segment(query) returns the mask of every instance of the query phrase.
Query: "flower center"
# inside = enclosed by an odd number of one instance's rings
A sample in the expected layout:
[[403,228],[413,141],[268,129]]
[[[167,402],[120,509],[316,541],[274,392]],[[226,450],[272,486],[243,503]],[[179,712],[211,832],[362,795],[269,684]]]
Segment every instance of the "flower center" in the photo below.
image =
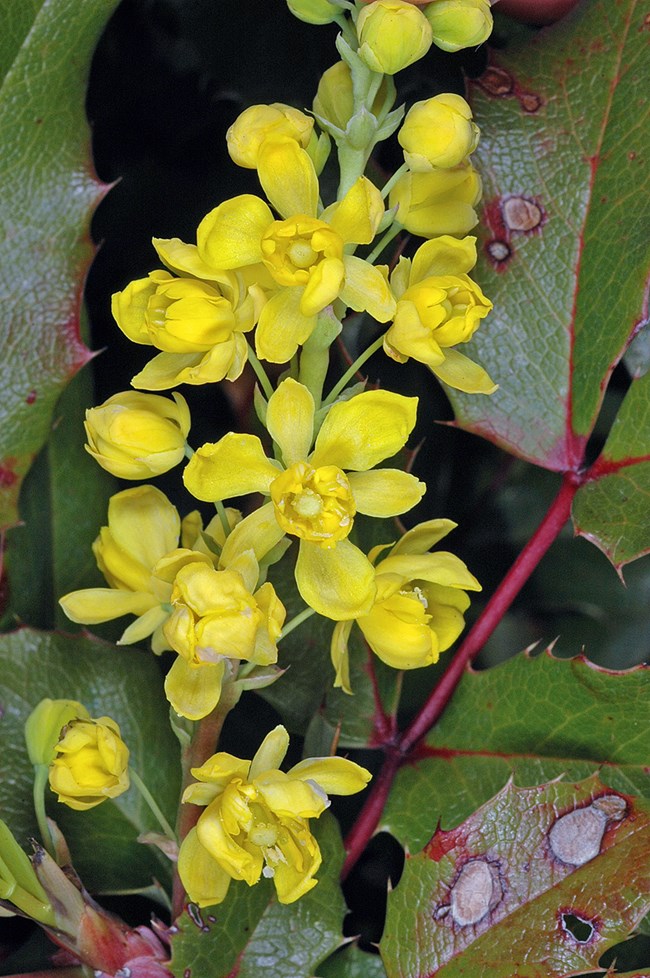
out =
[[335,546],[336,542],[346,538],[351,531],[356,510],[349,482],[342,470],[335,466],[325,466],[315,469],[305,462],[298,462],[289,468],[272,482],[270,490],[278,522],[285,532],[328,548]]
[[286,220],[273,222],[262,237],[261,246],[265,264],[278,284],[285,286],[293,286],[306,285],[312,273],[322,260],[329,258],[341,259],[343,254],[343,242],[339,235],[325,222],[306,216],[299,216]]

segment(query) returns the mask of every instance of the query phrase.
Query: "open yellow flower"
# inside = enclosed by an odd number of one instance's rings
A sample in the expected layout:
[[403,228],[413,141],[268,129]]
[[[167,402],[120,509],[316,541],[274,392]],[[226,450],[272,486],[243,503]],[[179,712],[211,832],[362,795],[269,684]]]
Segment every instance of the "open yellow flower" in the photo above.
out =
[[[480,591],[482,587],[460,559],[448,552],[426,552],[456,526],[452,521],[438,519],[420,524],[405,534],[376,566],[377,595],[370,612],[356,620],[369,646],[379,658],[390,666],[401,670],[419,668],[437,662],[440,654],[452,645],[464,628],[464,613],[470,602],[465,591]],[[336,674],[335,685],[350,693],[348,642],[354,621],[337,623],[332,638],[331,655]],[[378,546],[369,555],[374,561],[386,547]]]
[[160,352],[131,381],[134,386],[146,390],[163,390],[182,383],[196,385],[237,378],[247,362],[247,341],[243,334],[254,327],[256,302],[240,275],[201,262],[196,247],[175,239],[153,239],[154,246],[168,269],[184,277],[178,278],[164,270],[155,270],[146,278],[133,281],[124,290],[113,295],[112,312],[119,327],[133,343],[155,346]]
[[[162,492],[153,486],[144,485],[116,493],[109,501],[107,526],[103,527],[93,545],[93,551],[99,568],[109,584],[109,588],[91,588],[71,592],[60,599],[60,604],[67,617],[78,623],[94,624],[111,620],[128,614],[137,615],[136,619],[123,633],[118,644],[133,644],[153,635],[152,648],[157,653],[169,648],[161,627],[169,616],[172,584],[177,572],[185,563],[198,562],[212,567],[216,559],[203,542],[201,521],[198,513],[191,513],[182,523],[176,509]],[[219,521],[216,517],[204,531],[220,546],[224,541],[224,534]],[[234,523],[239,515],[230,510],[229,519]]]
[[385,210],[380,192],[366,177],[360,177],[342,199],[318,214],[319,186],[314,166],[307,152],[293,139],[284,137],[264,141],[259,149],[257,163],[259,179],[269,200],[282,219],[277,221],[267,203],[257,196],[246,194],[225,201],[203,219],[197,231],[198,252],[203,262],[217,268],[241,270],[262,263],[274,284],[270,296],[259,314],[256,336],[256,354],[267,361],[283,363],[288,361],[313,332],[319,314],[339,297],[345,305],[358,311],[365,310],[380,322],[388,322],[394,310],[394,301],[387,284],[385,270],[344,252],[346,245],[369,244],[373,239]]
[[348,539],[356,512],[381,518],[402,514],[418,503],[426,487],[412,475],[392,468],[368,471],[403,448],[415,424],[417,399],[382,390],[365,392],[331,406],[318,433],[313,450],[315,404],[309,389],[289,378],[280,384],[268,402],[267,427],[281,454],[282,463],[268,459],[258,436],[230,433],[216,443],[203,445],[194,455],[183,473],[187,489],[200,500],[215,501],[259,491],[272,499],[235,528],[228,540],[248,531],[249,521],[268,550],[286,534],[299,538],[300,546],[295,570],[298,588],[305,602],[322,615],[338,620],[353,618],[369,610],[375,594],[374,571],[366,556]]
[[400,363],[411,357],[427,365],[440,380],[452,387],[470,393],[491,394],[497,387],[483,368],[452,347],[470,340],[482,320],[492,308],[492,304],[466,273],[476,264],[476,239],[470,236],[461,240],[443,235],[423,244],[412,259],[401,258],[391,277],[391,284],[398,300],[394,321],[384,337],[384,351]]
[[251,762],[224,752],[215,754],[199,768],[192,768],[192,774],[199,780],[187,788],[183,796],[184,802],[207,807],[181,846],[178,863],[179,874],[190,899],[201,907],[222,903],[232,880],[244,880],[251,887],[263,876],[272,878],[280,903],[288,904],[297,900],[317,884],[315,877],[322,860],[319,845],[309,829],[309,818],[318,818],[329,805],[328,794],[350,795],[362,790],[371,778],[369,772],[353,762],[339,757],[309,758],[295,765],[285,774],[279,769],[289,746],[289,737],[284,726],[278,726],[266,736]]
[[238,554],[225,569],[219,570],[202,563],[193,562],[182,566],[175,577],[171,597],[172,614],[162,627],[167,641],[179,655],[165,678],[165,693],[174,710],[179,714],[193,720],[201,719],[213,710],[219,701],[227,660],[243,660],[266,666],[277,661],[277,643],[286,613],[271,584],[267,582],[256,591],[259,575],[259,566],[252,549]]

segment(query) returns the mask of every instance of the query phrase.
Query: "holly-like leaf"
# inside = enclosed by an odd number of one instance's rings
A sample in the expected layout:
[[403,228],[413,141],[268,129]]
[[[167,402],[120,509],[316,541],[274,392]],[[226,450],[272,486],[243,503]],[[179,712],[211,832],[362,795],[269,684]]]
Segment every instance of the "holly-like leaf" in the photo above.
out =
[[650,783],[647,766],[650,755],[650,668],[640,666],[624,671],[611,671],[595,666],[582,656],[561,661],[548,652],[534,657],[524,653],[484,672],[466,671],[442,717],[419,750],[399,771],[381,823],[412,851],[422,848],[439,821],[445,827],[457,824],[500,789],[512,775],[518,785],[534,785],[562,775],[577,781],[599,770],[603,781],[618,791],[650,797]]
[[83,281],[93,250],[87,231],[92,211],[107,189],[95,176],[91,163],[89,130],[84,113],[85,90],[91,56],[100,32],[118,0],[32,0],[6,0],[0,46],[0,66],[4,73],[0,90],[0,140],[4,148],[0,164],[0,182],[4,189],[0,259],[0,292],[2,299],[0,382],[3,394],[0,410],[0,527],[14,524],[18,519],[17,500],[21,482],[33,458],[48,436],[54,405],[66,382],[92,356],[79,335],[79,314]]
[[602,549],[619,571],[623,565],[650,551],[650,373],[633,381],[614,423],[601,455],[589,472],[589,479],[577,492],[573,507],[573,520],[577,532],[589,539]]
[[467,978],[483,974],[496,978],[561,978],[595,968],[603,952],[627,936],[650,906],[650,805],[614,791],[593,777],[577,784],[555,782],[533,788],[517,788],[511,783],[458,827],[445,832],[439,828],[421,853],[407,859],[400,883],[389,896],[386,928],[380,947],[388,978]]
[[318,874],[319,881],[316,887],[294,904],[282,905],[276,901],[271,880],[262,880],[251,888],[241,881],[231,884],[226,900],[220,905],[200,911],[192,904],[176,923],[172,937],[172,973],[179,978],[210,976],[214,978],[258,978],[262,974],[267,978],[308,978],[317,973],[318,965],[342,943],[342,924],[345,907],[338,880],[343,860],[343,850],[337,823],[325,814],[311,826],[323,853],[323,864]]
[[[39,837],[32,802],[33,769],[27,755],[23,729],[27,717],[42,698],[70,698],[82,702],[94,717],[107,715],[116,720],[130,752],[130,761],[170,821],[174,822],[179,790],[180,769],[178,744],[168,725],[168,705],[164,697],[158,663],[152,655],[135,649],[120,649],[94,639],[24,630],[0,637],[0,706],[0,817],[6,821],[22,845],[31,837]],[[75,866],[86,886],[93,892],[148,886],[154,877],[163,880],[170,876],[170,864],[156,848],[137,843],[138,834],[159,828],[137,790],[132,786],[126,793],[87,812],[76,812],[57,802],[55,795],[48,791],[47,812],[56,820],[67,839]]]
[[506,53],[495,53],[485,74],[470,86],[469,96],[482,134],[476,160],[484,181],[484,209],[479,232],[481,259],[475,275],[496,306],[471,343],[472,355],[501,387],[490,397],[450,392],[459,425],[499,444],[508,451],[556,472],[579,468],[611,372],[645,313],[648,276],[650,199],[647,160],[650,147],[646,6],[638,0],[583,2],[573,14],[531,39],[521,34]]

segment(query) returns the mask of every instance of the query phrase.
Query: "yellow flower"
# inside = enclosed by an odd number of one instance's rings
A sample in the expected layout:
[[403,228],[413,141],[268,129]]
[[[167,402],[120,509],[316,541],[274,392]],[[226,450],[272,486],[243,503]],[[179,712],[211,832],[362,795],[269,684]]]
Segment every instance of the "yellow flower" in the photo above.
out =
[[327,0],[287,0],[289,10],[299,19],[309,24],[320,25],[332,22],[341,12],[341,8],[332,3]]
[[422,237],[429,238],[444,234],[465,235],[479,222],[475,209],[481,197],[482,189],[480,177],[468,160],[457,167],[425,173],[407,173],[396,183],[389,196],[390,208],[396,208],[396,220],[407,230]]
[[273,291],[259,314],[256,336],[257,356],[272,362],[283,363],[289,360],[315,329],[318,315],[338,298],[357,311],[365,310],[382,323],[388,321],[393,313],[393,300],[387,285],[385,271],[343,251],[346,244],[369,244],[373,239],[385,210],[380,192],[366,177],[360,177],[341,201],[330,206],[318,216],[319,187],[315,169],[309,156],[295,140],[284,137],[263,142],[258,153],[258,174],[268,199],[283,219],[275,220],[267,203],[258,197],[246,194],[225,201],[203,219],[197,233],[199,255],[206,264],[221,268],[245,270],[247,266],[258,267],[262,262],[273,284]]
[[128,391],[113,395],[101,405],[86,411],[85,429],[88,443],[85,447],[100,466],[119,478],[132,479],[145,479],[164,473],[179,463],[184,456],[185,443],[190,426],[190,415],[186,401],[179,393],[173,393],[174,403],[160,396]]
[[310,758],[298,763],[285,774],[279,770],[288,748],[289,740],[285,727],[278,726],[266,736],[251,762],[224,752],[216,754],[191,773],[199,780],[187,788],[183,796],[184,802],[207,807],[181,846],[178,863],[179,874],[190,899],[202,907],[223,902],[232,879],[245,881],[251,887],[263,876],[272,878],[280,904],[290,904],[317,885],[315,877],[322,860],[318,843],[310,831],[309,818],[318,818],[329,805],[328,794],[350,795],[362,790],[371,778],[369,772],[353,762],[339,757]]
[[[464,612],[470,604],[466,590],[480,591],[481,587],[462,561],[448,552],[427,553],[429,549],[457,525],[447,520],[430,520],[407,532],[376,567],[377,595],[371,611],[355,620],[369,646],[378,657],[390,666],[401,670],[419,668],[437,662],[440,654],[452,645],[464,628]],[[337,623],[332,637],[331,654],[336,673],[335,685],[350,693],[348,653],[348,640],[354,621]],[[384,547],[378,546],[370,553],[371,559],[376,559]]]
[[266,421],[269,433],[280,449],[283,465],[266,457],[260,439],[253,435],[229,433],[215,444],[206,444],[195,453],[185,470],[184,479],[188,491],[201,500],[215,501],[258,491],[272,500],[245,519],[228,538],[228,542],[255,526],[255,535],[269,550],[287,533],[300,539],[296,570],[297,587],[306,603],[322,615],[335,619],[353,618],[370,609],[374,596],[374,571],[366,556],[348,540],[356,512],[382,518],[404,513],[418,503],[426,487],[412,475],[395,469],[368,471],[403,448],[415,424],[417,400],[382,390],[365,392],[331,406],[318,433],[313,450],[315,404],[309,390],[289,378],[280,384],[269,400]]
[[416,102],[408,112],[398,135],[398,141],[403,148],[405,161],[412,172],[429,172],[434,168],[450,168],[458,165],[477,148],[479,137],[479,129],[472,120],[471,110],[465,99],[454,93],[443,93],[427,100]]
[[[322,74],[313,103],[313,110],[318,120],[327,126],[337,139],[353,136],[351,121],[354,116],[354,98],[352,77],[349,65],[344,61],[338,61]],[[395,100],[395,85],[389,76],[384,75],[372,105],[372,113],[377,120]],[[363,119],[368,117],[368,109],[363,109],[358,122],[363,125]]]
[[432,32],[431,27],[421,10],[404,0],[376,0],[359,11],[356,25],[359,42],[358,54],[365,64],[375,72],[392,75],[423,57],[432,45]]
[[241,113],[227,131],[226,136],[228,151],[234,162],[241,167],[255,169],[258,164],[259,151],[264,141],[270,138],[287,137],[295,140],[303,149],[307,149],[313,132],[313,119],[297,109],[282,103],[273,103],[269,105],[261,104],[251,106]]
[[61,732],[67,723],[76,718],[89,718],[90,714],[82,704],[76,701],[65,699],[54,700],[47,698],[41,700],[29,716],[25,724],[25,738],[29,756],[33,765],[49,765],[53,758],[55,746],[59,740]]
[[391,277],[391,283],[398,300],[395,318],[384,339],[384,351],[400,363],[411,357],[427,365],[440,380],[452,387],[470,393],[491,394],[497,387],[484,370],[470,359],[452,348],[469,340],[493,306],[467,274],[476,262],[476,239],[470,237],[459,240],[446,235],[427,242],[420,247],[412,260],[401,258]]
[[117,723],[108,717],[102,717],[98,719],[82,718],[71,720],[63,730],[61,738],[56,746],[56,755],[50,766],[49,777],[50,787],[58,796],[58,801],[76,810],[83,811],[95,807],[108,798],[115,798],[129,788],[128,763],[129,751],[122,739]]
[[[107,526],[102,528],[92,547],[98,566],[109,584],[109,588],[92,588],[72,592],[60,599],[60,605],[67,616],[73,621],[85,624],[94,624],[132,614],[137,616],[135,621],[127,627],[118,644],[133,644],[153,634],[152,649],[158,653],[168,648],[161,627],[170,614],[170,601],[173,581],[179,569],[186,563],[197,561],[212,567],[216,559],[202,540],[200,516],[194,512],[181,523],[177,510],[162,492],[153,486],[143,485],[115,494],[109,501]],[[219,519],[215,518],[206,529],[206,534],[220,546],[225,540]],[[229,517],[233,523],[239,515],[232,510]]]
[[204,564],[190,563],[181,568],[176,575],[171,596],[172,614],[164,626],[165,637],[178,656],[165,681],[165,693],[176,713],[193,720],[201,719],[214,709],[219,700],[227,660],[243,660],[266,666],[277,661],[277,643],[285,618],[285,610],[268,581],[257,590],[259,567],[253,552],[248,550],[237,556],[226,569],[217,570]]
[[434,0],[423,10],[432,30],[434,44],[446,51],[454,52],[462,48],[477,46],[486,40],[492,31],[493,21],[489,0]]
[[243,334],[254,326],[255,301],[240,276],[205,264],[199,257],[195,246],[185,244],[178,239],[154,239],[154,245],[162,261],[173,271],[187,277],[176,278],[165,270],[154,270],[147,278],[133,281],[123,291],[113,294],[112,311],[117,324],[129,339],[138,344],[151,345],[162,351],[147,364],[131,381],[134,386],[148,390],[164,390],[181,383],[197,385],[226,379],[233,380],[240,376],[247,359],[247,343]]

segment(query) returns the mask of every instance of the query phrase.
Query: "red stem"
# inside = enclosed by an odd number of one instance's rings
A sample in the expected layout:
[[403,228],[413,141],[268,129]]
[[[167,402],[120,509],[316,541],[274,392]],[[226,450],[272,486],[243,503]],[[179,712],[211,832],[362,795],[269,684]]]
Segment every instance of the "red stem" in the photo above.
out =
[[377,827],[394,778],[399,768],[415,745],[436,723],[450,699],[467,666],[482,648],[569,518],[573,497],[584,478],[571,471],[565,475],[561,488],[534,534],[519,555],[454,656],[447,670],[418,715],[397,741],[387,745],[387,755],[382,770],[376,779],[358,819],[346,839],[347,856],[343,870],[344,878],[360,856]]

